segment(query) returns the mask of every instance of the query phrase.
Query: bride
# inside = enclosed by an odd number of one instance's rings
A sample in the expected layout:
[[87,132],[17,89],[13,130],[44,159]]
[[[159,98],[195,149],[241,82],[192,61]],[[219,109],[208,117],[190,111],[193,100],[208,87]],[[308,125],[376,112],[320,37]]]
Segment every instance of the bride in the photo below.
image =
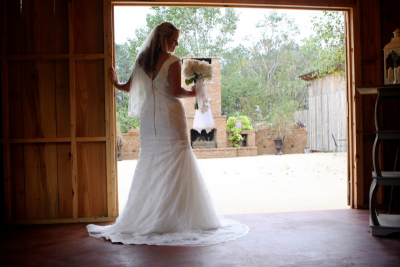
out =
[[130,103],[129,116],[140,116],[140,133],[141,149],[125,209],[113,225],[106,226],[88,225],[87,228],[90,235],[98,238],[103,237],[114,242],[120,242],[126,244],[137,244],[183,246],[203,246],[236,239],[248,233],[248,226],[233,220],[225,219],[222,215],[218,214],[204,182],[188,140],[185,112],[180,98],[194,97],[196,93],[193,86],[189,92],[181,87],[181,60],[172,54],[178,45],[179,31],[174,25],[168,22],[164,22],[153,29],[140,49],[134,66],[132,75],[127,83],[120,83],[114,69],[110,68],[111,79],[116,88],[130,93]]

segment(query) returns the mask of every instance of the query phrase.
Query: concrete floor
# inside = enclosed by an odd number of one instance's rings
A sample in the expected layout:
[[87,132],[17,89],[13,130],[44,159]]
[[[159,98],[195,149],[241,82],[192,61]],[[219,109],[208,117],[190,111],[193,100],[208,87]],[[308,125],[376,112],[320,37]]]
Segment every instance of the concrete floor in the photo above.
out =
[[371,235],[368,223],[368,210],[344,210],[310,211],[258,214],[232,215],[226,217],[241,221],[250,227],[250,233],[237,240],[204,247],[170,247],[139,245],[129,245],[113,244],[108,241],[91,237],[87,233],[85,224],[14,226],[3,226],[0,241],[0,266],[9,267],[19,266],[55,267],[59,266],[90,267],[122,266],[159,267],[195,267],[200,266],[223,267],[304,266],[310,267],[333,266],[400,266],[400,236],[376,237]]
[[[216,159],[201,159],[197,161],[203,173],[204,179],[219,211],[223,214],[249,214],[314,210],[347,209],[347,160],[346,153],[329,153],[291,154],[281,156],[269,155],[253,157],[226,158]],[[137,160],[125,160],[118,162],[119,202],[121,211],[127,198]]]
[[[333,157],[333,154],[308,154],[306,155],[264,156],[258,157],[209,160],[199,160],[199,164],[204,171],[206,181],[218,205],[224,213],[243,213],[239,215],[225,215],[250,226],[250,232],[242,238],[232,241],[204,247],[176,247],[114,244],[103,239],[98,239],[88,236],[85,223],[77,224],[14,226],[3,225],[0,240],[0,266],[30,266],[47,267],[68,266],[101,267],[105,266],[176,267],[184,266],[192,267],[203,266],[214,267],[312,266],[400,266],[400,234],[384,237],[376,237],[371,235],[368,210],[354,210],[347,208],[345,202],[346,192],[345,157]],[[119,174],[131,175],[135,162],[131,161],[119,162]],[[128,192],[131,178],[120,178],[120,196]],[[283,212],[273,213],[277,208],[281,211],[310,209],[308,211]],[[310,210],[323,208],[331,210]],[[104,225],[112,223],[98,223]]]

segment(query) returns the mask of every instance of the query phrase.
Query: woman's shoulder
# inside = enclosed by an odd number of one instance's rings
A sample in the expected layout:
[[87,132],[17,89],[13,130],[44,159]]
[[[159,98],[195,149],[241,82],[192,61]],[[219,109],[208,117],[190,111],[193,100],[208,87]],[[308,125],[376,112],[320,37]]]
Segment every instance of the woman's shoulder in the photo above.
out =
[[175,61],[179,61],[182,60],[178,57],[174,55],[170,55],[169,59],[170,63],[171,64],[177,62]]

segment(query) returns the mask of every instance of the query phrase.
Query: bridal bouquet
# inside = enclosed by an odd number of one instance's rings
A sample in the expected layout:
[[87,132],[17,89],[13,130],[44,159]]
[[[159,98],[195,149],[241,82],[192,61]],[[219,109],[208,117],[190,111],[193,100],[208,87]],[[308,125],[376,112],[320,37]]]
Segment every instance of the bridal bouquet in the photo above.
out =
[[[195,60],[186,60],[183,65],[183,77],[184,75],[186,85],[188,85],[194,82],[195,84],[198,80],[207,81],[212,80],[212,65],[205,61]],[[196,97],[195,109],[198,109],[198,106],[197,99]]]
[[183,65],[183,77],[184,75],[186,85],[188,85],[192,83],[197,81],[199,79],[203,79],[204,81],[213,79],[212,78],[212,65],[205,61],[193,60],[186,60]]

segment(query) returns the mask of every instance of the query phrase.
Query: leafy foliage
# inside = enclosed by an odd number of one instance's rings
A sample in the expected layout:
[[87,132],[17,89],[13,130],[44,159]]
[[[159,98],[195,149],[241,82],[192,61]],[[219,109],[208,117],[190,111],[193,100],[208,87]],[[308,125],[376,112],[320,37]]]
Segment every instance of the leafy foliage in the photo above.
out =
[[120,131],[123,133],[126,133],[128,129],[139,129],[140,127],[140,122],[139,118],[135,117],[135,118],[128,116],[128,111],[127,107],[120,107],[117,111],[117,122],[118,122],[120,127]]
[[322,13],[318,13],[312,18],[313,29],[316,34],[303,40],[304,44],[302,48],[303,57],[308,58],[309,71],[316,71],[316,76],[323,76],[329,73],[334,73],[338,75],[344,76],[344,70],[343,66],[345,65],[345,44],[344,40],[345,36],[344,29],[344,12],[328,11],[323,11]]
[[230,117],[228,118],[226,126],[227,130],[232,132],[232,136],[228,139],[232,141],[234,147],[239,147],[239,142],[244,139],[243,138],[241,134],[240,134],[242,130],[241,128],[237,128],[235,127],[235,123],[238,119],[242,121],[242,126],[243,130],[253,130],[253,128],[250,121],[247,116],[239,116],[237,117]]
[[234,9],[228,8],[224,9],[203,7],[151,7],[155,14],[147,14],[146,20],[147,26],[136,31],[137,38],[129,40],[132,53],[135,57],[140,45],[155,26],[163,22],[168,21],[174,24],[180,31],[179,45],[174,52],[178,57],[189,56],[202,57],[222,55],[228,43],[232,41],[237,26],[236,24],[239,18]]
[[[136,37],[121,45],[116,45],[116,62],[117,72],[121,81],[127,81],[140,45],[156,25],[165,21],[170,21],[180,29],[179,45],[174,53],[180,57],[187,56],[202,57],[217,56],[221,57],[221,77],[222,113],[230,117],[227,122],[227,129],[234,129],[234,119],[246,114],[253,127],[259,125],[272,125],[280,137],[287,136],[291,131],[284,133],[284,129],[294,124],[293,111],[308,109],[308,90],[306,82],[298,78],[298,76],[318,69],[315,75],[322,76],[329,72],[344,75],[343,70],[335,67],[337,63],[344,65],[345,54],[343,16],[343,12],[325,12],[313,15],[313,27],[315,34],[307,38],[300,44],[295,41],[299,33],[298,28],[293,19],[284,14],[279,14],[275,11],[269,11],[257,25],[259,36],[252,36],[252,45],[245,47],[240,44],[234,47],[228,47],[236,30],[239,16],[234,9],[205,8],[201,7],[151,7],[153,12],[146,17],[147,25],[140,29],[136,30]],[[139,121],[128,117],[126,113],[128,104],[129,95],[117,90],[117,116],[123,131],[130,127],[139,127]]]
[[292,137],[292,133],[291,129],[294,123],[294,116],[295,106],[293,102],[288,102],[284,104],[279,106],[274,107],[272,111],[271,122],[272,128],[274,131],[274,138],[278,138],[284,140],[284,138]]
[[292,101],[296,106],[296,110],[307,109],[308,90],[305,82],[296,77],[305,72],[304,59],[300,47],[295,41],[295,37],[299,33],[294,21],[284,14],[279,15],[276,11],[270,11],[257,26],[260,30],[260,35],[258,39],[256,38],[251,47],[247,48],[240,45],[225,53],[223,59],[221,68],[222,78],[222,99],[223,113],[229,116],[237,116],[237,114],[245,114],[251,118],[254,126],[262,124],[266,124],[272,114],[273,107],[278,106],[285,102]]
[[232,137],[231,137],[228,139],[232,141],[234,147],[239,147],[239,143],[242,139],[243,141],[243,136],[239,133],[243,130],[239,128],[233,128],[231,129],[232,133]]
[[253,130],[253,127],[248,117],[246,116],[240,116],[236,117],[229,117],[227,121],[226,127],[228,131],[233,131],[233,130],[235,127],[235,123],[237,120],[241,120],[242,122],[243,131],[244,130]]

